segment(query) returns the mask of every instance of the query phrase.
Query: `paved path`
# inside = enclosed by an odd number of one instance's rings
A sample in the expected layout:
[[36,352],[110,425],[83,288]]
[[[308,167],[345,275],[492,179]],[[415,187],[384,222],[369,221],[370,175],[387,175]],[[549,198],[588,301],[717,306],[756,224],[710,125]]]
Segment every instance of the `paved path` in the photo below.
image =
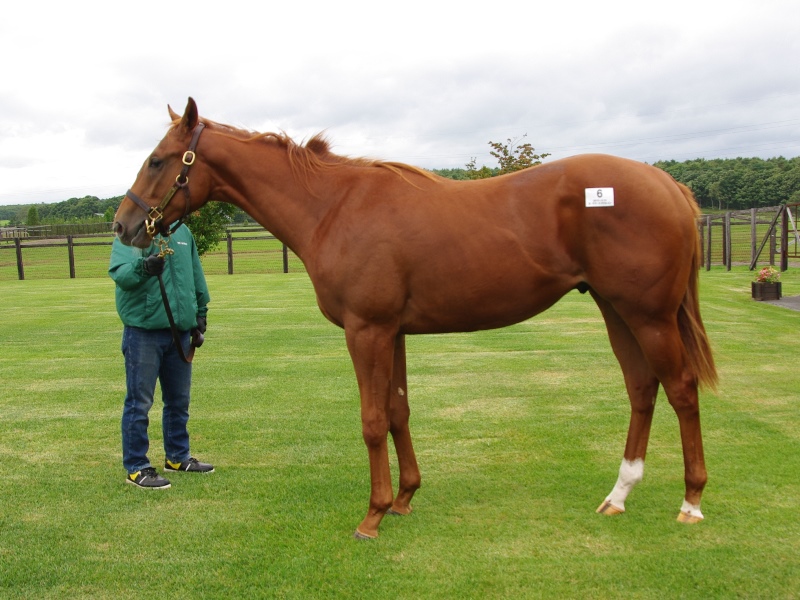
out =
[[767,303],[772,304],[778,306],[782,306],[789,309],[800,311],[800,296],[791,296],[787,297],[784,297],[779,300],[770,301],[766,301]]

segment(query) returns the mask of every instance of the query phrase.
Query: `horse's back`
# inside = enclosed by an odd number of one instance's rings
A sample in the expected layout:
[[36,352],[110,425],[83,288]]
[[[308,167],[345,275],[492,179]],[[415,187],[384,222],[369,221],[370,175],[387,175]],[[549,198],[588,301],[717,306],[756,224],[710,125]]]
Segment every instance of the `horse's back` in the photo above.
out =
[[[536,276],[540,280],[553,279],[569,289],[582,282],[610,295],[619,282],[631,281],[648,288],[671,275],[685,281],[687,269],[696,250],[696,206],[690,194],[667,173],[650,165],[612,156],[595,154],[577,156],[545,164],[510,175],[487,180],[476,188],[476,198],[466,206],[478,213],[482,233],[475,234],[483,246],[497,251],[495,269],[506,263],[511,270],[510,275]],[[464,220],[474,222],[474,215],[468,215]]]

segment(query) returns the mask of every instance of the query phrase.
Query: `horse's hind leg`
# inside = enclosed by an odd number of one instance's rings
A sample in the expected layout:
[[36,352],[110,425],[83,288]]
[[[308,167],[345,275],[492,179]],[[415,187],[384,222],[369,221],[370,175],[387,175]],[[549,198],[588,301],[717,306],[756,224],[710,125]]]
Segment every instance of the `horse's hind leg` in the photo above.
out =
[[405,337],[402,333],[397,335],[395,342],[394,357],[394,364],[390,394],[390,431],[394,442],[399,464],[399,487],[397,495],[389,512],[395,514],[405,515],[410,513],[412,509],[410,503],[414,494],[421,484],[421,478],[414,451],[409,426],[410,411],[408,401]]
[[684,523],[695,523],[704,519],[700,507],[700,500],[707,480],[700,423],[697,376],[686,363],[684,356],[684,349],[677,323],[653,323],[637,330],[637,337],[664,389],[670,403],[678,416],[683,451],[686,494],[677,520]]
[[631,406],[631,415],[626,444],[617,482],[611,492],[597,509],[598,513],[609,515],[619,514],[625,511],[625,501],[632,488],[642,479],[646,452],[659,384],[658,380],[647,362],[639,344],[629,328],[609,303],[593,294],[605,320],[612,348],[622,370]]
[[[625,373],[626,382],[632,405],[631,426],[625,452],[625,460],[643,458],[647,441],[657,387],[653,375],[662,386],[678,418],[683,450],[686,495],[677,520],[686,523],[694,523],[704,519],[700,507],[700,501],[707,478],[700,425],[697,376],[686,362],[684,346],[675,316],[643,318],[639,315],[625,322],[631,324],[627,330],[629,336],[634,337],[639,351],[629,353],[639,358],[631,361],[625,361],[626,354],[619,352],[617,344],[610,324],[609,329],[615,350]],[[610,315],[610,306],[598,300],[607,323],[622,320],[615,310],[616,318]],[[627,465],[623,462],[620,479],[633,479],[641,474],[638,467],[627,469],[627,476],[622,476]],[[644,378],[645,371],[652,374]]]

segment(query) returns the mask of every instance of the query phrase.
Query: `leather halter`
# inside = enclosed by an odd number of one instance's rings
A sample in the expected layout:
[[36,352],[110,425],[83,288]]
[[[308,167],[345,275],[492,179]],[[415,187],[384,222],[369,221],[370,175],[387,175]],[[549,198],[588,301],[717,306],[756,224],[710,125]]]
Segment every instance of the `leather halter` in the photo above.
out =
[[[205,127],[204,123],[200,122],[195,127],[188,150],[184,154],[182,160],[183,166],[174,183],[161,202],[156,208],[148,205],[137,195],[130,188],[125,195],[148,214],[144,222],[147,234],[152,238],[158,233],[167,237],[180,226],[184,219],[188,216],[190,209],[190,194],[188,186],[189,181],[188,174],[189,168],[194,164],[196,157],[196,149],[200,135]],[[183,189],[185,197],[185,205],[184,214],[175,224],[170,232],[163,224],[163,212],[179,189]]]

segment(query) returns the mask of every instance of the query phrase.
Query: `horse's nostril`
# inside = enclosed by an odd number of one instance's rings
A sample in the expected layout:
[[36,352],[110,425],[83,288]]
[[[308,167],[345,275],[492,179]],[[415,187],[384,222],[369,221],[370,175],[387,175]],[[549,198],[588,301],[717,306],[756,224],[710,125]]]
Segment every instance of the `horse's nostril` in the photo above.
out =
[[115,221],[112,225],[112,231],[115,235],[119,237],[123,232],[124,229],[121,223]]

